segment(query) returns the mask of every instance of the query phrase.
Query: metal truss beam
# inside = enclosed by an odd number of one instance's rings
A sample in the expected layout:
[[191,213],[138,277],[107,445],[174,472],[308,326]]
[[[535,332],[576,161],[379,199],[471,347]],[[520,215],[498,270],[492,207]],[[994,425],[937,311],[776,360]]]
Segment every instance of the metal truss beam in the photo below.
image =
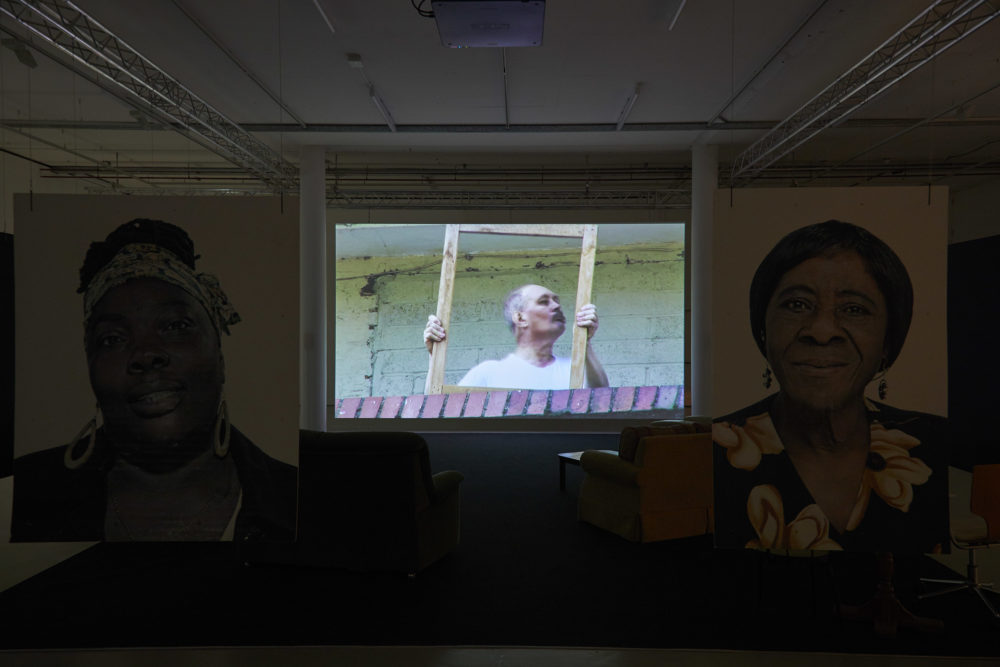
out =
[[172,125],[203,146],[222,156],[278,191],[297,189],[297,170],[271,149],[194,94],[68,0],[0,0],[0,12],[81,67],[125,93],[130,102]]
[[541,192],[489,191],[469,192],[383,191],[336,190],[328,194],[327,203],[330,208],[471,209],[679,209],[690,208],[690,189],[682,190],[609,191],[553,191]]
[[772,164],[828,128],[836,124],[914,71],[998,16],[1000,11],[987,0],[937,0],[884,43],[734,159],[730,180],[733,185],[744,185]]
[[[471,187],[459,190],[430,185],[393,186],[389,184],[345,187],[327,173],[327,205],[332,208],[359,209],[481,209],[504,210],[531,209],[613,209],[658,210],[690,208],[690,178],[676,178],[666,183],[629,188],[600,185],[588,189],[567,184],[545,188],[511,184],[504,190]],[[760,175],[753,185],[767,187],[888,185],[923,185],[946,182],[953,188],[979,179],[1000,177],[1000,161],[988,158],[980,161],[937,163],[920,162],[867,165],[833,165],[826,163],[777,164]],[[59,166],[42,164],[40,171],[43,178],[84,180],[91,184],[82,186],[87,192],[129,194],[169,194],[190,196],[265,195],[274,193],[257,180],[234,168],[202,168],[184,173],[172,168],[105,170],[92,166]]]

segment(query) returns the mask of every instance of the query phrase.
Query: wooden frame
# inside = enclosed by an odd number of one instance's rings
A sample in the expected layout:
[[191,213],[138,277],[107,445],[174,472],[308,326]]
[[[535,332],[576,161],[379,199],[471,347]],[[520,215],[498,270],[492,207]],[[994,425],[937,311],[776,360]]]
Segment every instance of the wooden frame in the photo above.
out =
[[[545,237],[582,238],[582,244],[576,302],[577,308],[590,302],[596,251],[597,225],[467,224],[448,224],[446,228],[442,258],[440,283],[436,314],[447,332],[450,324],[459,236],[461,232],[472,233]],[[424,394],[440,394],[446,390],[443,382],[448,339],[433,344]],[[587,340],[586,330],[574,324],[571,359],[571,373],[570,388],[581,388],[584,384]]]

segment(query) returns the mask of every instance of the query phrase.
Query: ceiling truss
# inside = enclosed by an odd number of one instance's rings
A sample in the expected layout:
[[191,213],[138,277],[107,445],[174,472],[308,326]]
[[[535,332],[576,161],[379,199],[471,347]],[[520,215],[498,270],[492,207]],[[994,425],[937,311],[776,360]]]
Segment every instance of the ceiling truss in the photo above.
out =
[[842,75],[816,96],[754,143],[734,160],[730,179],[734,186],[745,185],[771,165],[826,129],[835,125],[908,75],[998,16],[1000,12],[989,0],[938,0],[882,44],[879,48]]
[[242,168],[275,190],[297,189],[297,169],[259,140],[223,115],[145,58],[72,3],[65,0],[0,0],[0,11],[35,36],[34,45],[40,40],[71,61],[65,65],[74,69],[82,68],[107,86],[118,89],[131,104],[181,131],[198,143]]
[[[628,209],[686,209],[690,207],[690,170],[685,167],[662,165],[559,168],[552,167],[462,168],[377,165],[327,167],[326,189],[329,208],[405,209],[569,209],[573,208]],[[137,195],[170,193],[181,195],[264,195],[272,192],[258,180],[235,167],[204,167],[194,170],[185,166],[117,167],[44,165],[38,170],[43,178],[91,179],[87,192],[117,192]],[[782,164],[773,166],[760,175],[754,184],[769,187],[805,187],[821,181],[824,186],[858,186],[871,184],[914,185],[950,184],[949,178],[984,179],[1000,177],[1000,160],[965,160],[945,164],[924,162],[874,162],[845,165],[817,164]],[[729,165],[721,164],[720,174],[728,173]]]
[[[296,123],[236,125],[67,0],[0,0],[0,13],[10,18],[47,47],[43,52],[154,119],[153,125],[138,116],[136,123],[0,118],[0,126],[55,148],[61,147],[36,134],[46,129],[178,131],[233,165],[124,165],[80,155],[67,146],[62,149],[89,165],[39,164],[42,177],[87,179],[87,191],[132,193],[249,194],[293,193],[298,190],[298,169],[255,137],[253,133],[290,133],[387,132],[385,125],[308,125],[295,116]],[[771,130],[720,170],[731,188],[745,185],[796,186],[822,180],[824,185],[859,185],[875,180],[894,184],[935,183],[951,177],[996,177],[1000,166],[994,159],[943,164],[858,164],[854,158],[835,164],[774,164],[828,127],[859,128],[902,127],[891,139],[920,126],[996,126],[997,118],[936,117],[924,119],[850,118],[861,106],[1000,14],[993,4],[984,0],[939,0],[784,121],[729,121],[628,124],[621,129],[614,124],[511,125],[508,121],[494,125],[399,125],[400,133],[557,133],[562,132]],[[497,168],[493,170],[423,167],[404,169],[383,166],[331,167],[327,169],[328,205],[345,208],[638,208],[649,209],[690,207],[690,172],[687,166],[590,167],[577,170],[562,168]],[[226,47],[209,35],[220,49]]]

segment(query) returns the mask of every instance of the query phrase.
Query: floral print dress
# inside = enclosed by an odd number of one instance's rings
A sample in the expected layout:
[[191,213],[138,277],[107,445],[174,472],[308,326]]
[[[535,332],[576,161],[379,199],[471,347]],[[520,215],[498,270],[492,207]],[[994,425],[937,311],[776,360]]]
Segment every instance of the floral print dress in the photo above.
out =
[[731,415],[715,420],[713,427],[715,466],[715,540],[718,547],[812,550],[889,551],[900,553],[935,553],[948,548],[947,448],[947,420],[937,416],[901,410],[868,401],[871,442],[866,467],[847,526],[842,534],[834,528],[799,477],[769,416],[772,397]]

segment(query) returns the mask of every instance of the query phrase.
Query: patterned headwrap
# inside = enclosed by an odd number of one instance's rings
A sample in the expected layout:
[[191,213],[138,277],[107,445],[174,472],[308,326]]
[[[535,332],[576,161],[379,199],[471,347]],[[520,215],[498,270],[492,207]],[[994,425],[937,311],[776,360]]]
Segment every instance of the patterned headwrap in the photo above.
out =
[[94,307],[109,290],[132,279],[145,278],[157,279],[180,287],[199,302],[210,316],[217,332],[229,334],[229,326],[238,323],[241,319],[223,291],[218,280],[214,275],[196,272],[171,251],[152,243],[129,243],[121,248],[108,263],[101,268],[90,280],[84,292],[84,322],[89,323]]

